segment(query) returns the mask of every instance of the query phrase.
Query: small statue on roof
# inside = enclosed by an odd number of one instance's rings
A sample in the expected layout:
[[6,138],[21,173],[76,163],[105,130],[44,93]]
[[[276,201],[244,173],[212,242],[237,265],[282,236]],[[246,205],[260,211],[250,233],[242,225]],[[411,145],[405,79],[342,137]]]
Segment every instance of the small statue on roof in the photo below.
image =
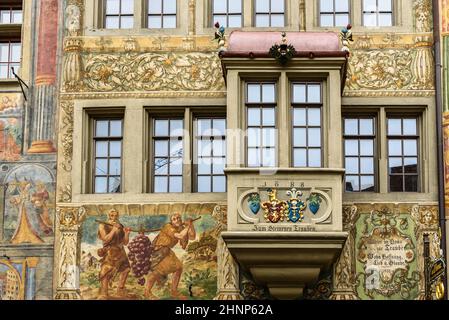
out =
[[225,30],[224,26],[220,26],[219,22],[216,22],[214,26],[215,26],[216,30],[215,32],[215,36],[213,40],[218,42],[219,51],[221,51],[225,50]]
[[342,51],[350,52],[349,45],[349,43],[354,41],[352,35],[352,30],[351,32],[352,26],[353,25],[349,24],[341,30],[340,36],[342,44]]

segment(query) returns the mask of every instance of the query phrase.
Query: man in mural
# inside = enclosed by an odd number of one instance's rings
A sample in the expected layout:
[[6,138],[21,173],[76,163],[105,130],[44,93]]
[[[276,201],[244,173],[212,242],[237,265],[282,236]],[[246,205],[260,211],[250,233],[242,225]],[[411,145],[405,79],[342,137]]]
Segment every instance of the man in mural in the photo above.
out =
[[31,201],[36,209],[38,223],[41,230],[47,235],[53,234],[53,223],[50,216],[48,207],[47,203],[50,197],[48,192],[44,183],[38,182],[36,186],[36,192],[32,193]]
[[108,299],[109,295],[109,288],[110,284],[117,274],[119,276],[119,280],[117,294],[120,297],[128,297],[125,287],[125,285],[130,269],[130,265],[124,246],[128,245],[129,240],[130,228],[126,228],[119,222],[119,214],[115,209],[111,209],[108,213],[108,219],[107,224],[99,224],[98,236],[103,242],[103,247],[97,251],[100,258],[101,267],[99,276],[100,286],[99,300]]
[[160,232],[153,242],[153,252],[150,259],[152,271],[147,280],[147,285],[145,293],[145,296],[150,299],[158,299],[152,292],[152,289],[156,281],[161,284],[168,275],[173,274],[171,289],[171,296],[175,298],[183,299],[187,298],[179,293],[178,288],[183,269],[183,264],[175,254],[172,249],[175,245],[179,243],[183,249],[186,249],[189,240],[194,240],[196,236],[196,232],[192,220],[186,220],[184,224],[179,213],[175,213],[170,218],[170,223],[164,225]]

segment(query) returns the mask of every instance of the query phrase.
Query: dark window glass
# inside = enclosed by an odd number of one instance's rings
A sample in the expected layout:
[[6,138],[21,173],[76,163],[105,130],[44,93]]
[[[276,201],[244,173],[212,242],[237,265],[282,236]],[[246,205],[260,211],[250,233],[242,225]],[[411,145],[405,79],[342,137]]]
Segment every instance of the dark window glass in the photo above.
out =
[[226,178],[224,172],[226,161],[226,118],[197,118],[195,122],[196,124],[196,138],[197,148],[196,152],[197,170],[197,192],[226,192]]
[[247,125],[247,165],[250,167],[274,167],[276,164],[276,143],[277,139],[276,126],[276,87],[274,83],[248,83],[246,87],[247,92],[246,97]]
[[122,152],[122,139],[123,141],[122,129],[123,119],[96,119],[94,122],[94,178],[94,193],[117,193],[121,192]]
[[153,191],[157,193],[178,192],[182,192],[183,174],[183,119],[167,118],[169,119],[154,119],[153,124]]
[[388,160],[389,182],[390,191],[395,192],[419,192],[419,172],[418,168],[419,156],[419,138],[416,118],[388,118]]
[[292,100],[293,113],[292,118],[293,144],[293,167],[322,167],[322,104],[321,83],[294,83],[292,86],[293,95]]
[[369,117],[363,118],[349,117],[344,119],[343,125],[345,165],[346,172],[345,181],[345,188],[346,192],[374,192],[376,188],[375,181],[375,137],[375,117]]

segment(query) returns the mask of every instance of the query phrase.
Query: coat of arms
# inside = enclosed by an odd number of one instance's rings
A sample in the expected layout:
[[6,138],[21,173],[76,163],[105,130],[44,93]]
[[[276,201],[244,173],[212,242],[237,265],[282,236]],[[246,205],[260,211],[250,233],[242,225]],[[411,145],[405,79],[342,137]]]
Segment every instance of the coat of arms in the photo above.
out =
[[266,222],[277,223],[284,220],[285,215],[284,214],[287,207],[287,202],[277,199],[277,193],[276,189],[269,189],[268,192],[269,197],[269,201],[263,202],[262,207],[264,211],[264,217]]
[[295,188],[293,188],[285,193],[289,196],[290,200],[287,201],[288,207],[288,220],[294,223],[298,222],[302,222],[304,218],[304,211],[307,207],[306,204],[299,198],[303,195],[301,191],[300,191]]

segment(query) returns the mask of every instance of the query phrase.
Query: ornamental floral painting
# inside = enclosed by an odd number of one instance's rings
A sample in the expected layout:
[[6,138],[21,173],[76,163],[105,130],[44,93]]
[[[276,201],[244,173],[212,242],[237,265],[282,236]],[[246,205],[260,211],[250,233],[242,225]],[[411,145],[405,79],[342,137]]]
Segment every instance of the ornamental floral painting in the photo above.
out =
[[210,214],[193,216],[181,213],[175,213],[168,215],[151,215],[137,216],[121,215],[116,209],[110,209],[106,215],[89,216],[83,224],[82,230],[80,274],[80,286],[82,299],[87,300],[179,300],[191,300],[214,299],[217,289],[217,259],[216,250],[219,233],[219,225]]
[[13,169],[5,179],[4,187],[4,239],[13,244],[29,243],[34,244],[47,243],[52,241],[54,233],[54,220],[55,184],[53,176],[45,167],[38,165],[24,165]]

